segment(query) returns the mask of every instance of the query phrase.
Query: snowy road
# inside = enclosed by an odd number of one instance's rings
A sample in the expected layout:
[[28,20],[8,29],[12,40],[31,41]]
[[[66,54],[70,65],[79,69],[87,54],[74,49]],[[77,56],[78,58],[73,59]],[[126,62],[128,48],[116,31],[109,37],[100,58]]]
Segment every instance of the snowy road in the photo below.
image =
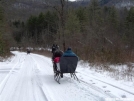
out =
[[[11,62],[0,63],[0,101],[106,101],[106,98],[114,99],[115,98],[122,98],[122,95],[120,95],[116,93],[112,93],[112,89],[108,90],[104,90],[104,88],[112,87],[113,90],[116,89],[116,92],[122,92],[119,94],[125,94],[126,98],[128,97],[132,99],[130,100],[125,100],[128,101],[134,101],[134,96],[133,94],[134,92],[130,92],[130,93],[124,90],[118,89],[118,87],[114,87],[105,82],[100,81],[87,74],[80,69],[78,69],[78,77],[80,80],[80,84],[79,82],[72,79],[71,79],[69,74],[65,74],[63,78],[60,80],[61,84],[58,84],[58,83],[54,81],[53,74],[52,63],[50,58],[39,55],[33,54],[28,55],[25,53],[17,52],[13,52],[15,55]],[[111,101],[116,101],[114,100],[108,100]],[[102,86],[103,88],[102,88],[98,86]],[[96,84],[98,83],[99,85]],[[122,101],[124,100],[119,100]]]

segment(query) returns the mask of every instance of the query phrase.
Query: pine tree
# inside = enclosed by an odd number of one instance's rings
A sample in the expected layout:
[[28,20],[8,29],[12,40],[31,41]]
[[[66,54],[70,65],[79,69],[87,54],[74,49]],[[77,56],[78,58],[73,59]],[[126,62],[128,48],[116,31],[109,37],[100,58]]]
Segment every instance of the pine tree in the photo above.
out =
[[[3,31],[5,30],[3,28],[4,28],[4,19],[3,20],[4,16],[3,16],[4,14],[3,14],[3,10],[0,3],[0,56],[5,54],[5,48],[7,47],[5,46],[5,42],[3,38]],[[1,2],[0,2],[1,3]]]
[[134,43],[133,45],[134,41],[133,38],[134,40],[134,33],[133,35],[134,29],[134,7],[133,7],[129,10],[128,15],[126,18],[126,33],[125,34],[127,43],[128,43],[129,46],[130,44],[130,48],[133,49],[134,49]]

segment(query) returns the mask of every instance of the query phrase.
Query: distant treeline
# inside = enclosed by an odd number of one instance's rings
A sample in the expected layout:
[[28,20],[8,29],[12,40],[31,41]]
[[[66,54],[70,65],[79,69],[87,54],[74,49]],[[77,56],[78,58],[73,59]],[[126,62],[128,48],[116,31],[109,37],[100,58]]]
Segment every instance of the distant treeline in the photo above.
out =
[[6,25],[4,15],[4,11],[1,5],[1,2],[0,5],[0,56],[4,56],[3,57],[9,53],[9,49],[8,38],[4,37],[7,35],[4,33],[8,32],[6,30]]
[[63,43],[65,44],[66,48],[69,47],[67,46],[72,47],[73,51],[80,57],[80,59],[88,60],[90,62],[108,62],[112,63],[127,62],[133,62],[134,56],[134,7],[128,10],[127,8],[119,9],[118,9],[114,7],[104,7],[100,6],[98,2],[93,0],[88,7],[69,8],[65,9],[64,10],[64,16],[63,16],[59,14],[63,14],[55,10],[49,10],[45,13],[40,13],[39,15],[35,16],[34,15],[27,19],[27,21],[22,21],[18,20],[10,21],[9,25],[11,26],[12,30],[12,34],[18,46],[25,46],[27,45],[32,46],[36,46],[51,47],[52,44],[55,43],[60,45],[61,49],[63,49]]

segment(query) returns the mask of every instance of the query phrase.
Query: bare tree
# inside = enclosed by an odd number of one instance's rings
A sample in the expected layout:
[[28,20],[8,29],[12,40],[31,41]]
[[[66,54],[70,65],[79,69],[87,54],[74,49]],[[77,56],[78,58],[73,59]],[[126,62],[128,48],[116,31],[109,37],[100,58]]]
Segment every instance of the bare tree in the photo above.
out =
[[63,36],[59,36],[59,40],[62,40],[63,49],[65,52],[66,48],[65,35],[64,36],[65,32],[64,33],[65,29],[65,14],[66,10],[65,12],[67,6],[66,6],[68,2],[68,0],[60,0],[60,3],[59,0],[53,0],[53,4],[52,1],[49,1],[47,0],[43,3],[46,5],[53,8],[54,9],[55,9],[58,14],[59,18],[59,22],[60,20],[59,25],[59,30],[61,34],[58,34]]

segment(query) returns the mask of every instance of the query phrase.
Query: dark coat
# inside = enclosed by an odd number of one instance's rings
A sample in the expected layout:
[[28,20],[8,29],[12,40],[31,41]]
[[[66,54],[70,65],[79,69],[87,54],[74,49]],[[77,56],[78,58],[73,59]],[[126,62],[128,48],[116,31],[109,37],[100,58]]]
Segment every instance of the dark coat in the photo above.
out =
[[53,54],[56,50],[56,46],[54,44],[52,47],[52,52]]
[[60,50],[56,50],[53,55],[53,59],[56,57],[61,57],[63,54],[64,53]]

